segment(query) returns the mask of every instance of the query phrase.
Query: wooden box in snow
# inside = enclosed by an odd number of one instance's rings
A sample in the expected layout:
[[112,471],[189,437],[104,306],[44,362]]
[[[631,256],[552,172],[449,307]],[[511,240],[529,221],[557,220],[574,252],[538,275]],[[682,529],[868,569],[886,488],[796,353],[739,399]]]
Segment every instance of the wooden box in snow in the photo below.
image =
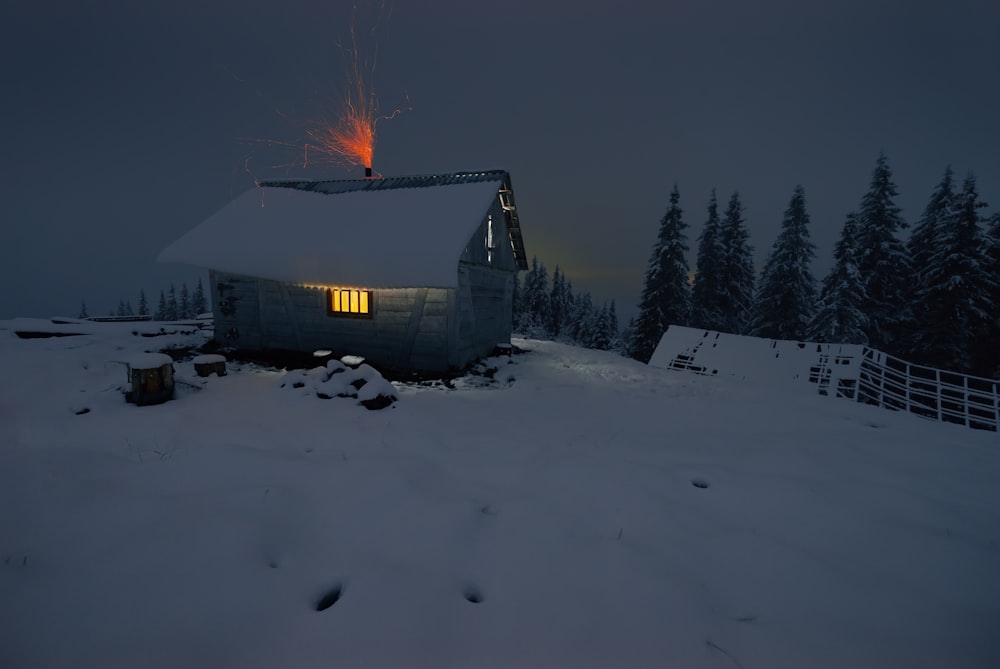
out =
[[206,377],[214,373],[220,377],[226,375],[226,357],[216,354],[204,354],[194,357],[193,362],[196,372],[199,377]]
[[138,405],[147,405],[163,403],[173,398],[174,392],[174,385],[172,359],[167,354],[154,353],[136,354],[127,361],[127,371],[130,389],[126,394],[126,401]]

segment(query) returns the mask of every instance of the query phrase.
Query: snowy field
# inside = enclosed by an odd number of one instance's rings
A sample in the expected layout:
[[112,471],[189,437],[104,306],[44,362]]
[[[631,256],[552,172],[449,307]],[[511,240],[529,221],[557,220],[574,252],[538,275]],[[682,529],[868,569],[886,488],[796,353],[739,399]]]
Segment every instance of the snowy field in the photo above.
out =
[[94,325],[86,336],[21,340],[8,320],[0,327],[0,668],[510,667],[529,668],[995,668],[1000,666],[1000,436],[852,403],[653,368],[611,354],[532,340],[515,340],[527,353],[493,361],[493,380],[470,376],[449,387],[395,385],[400,400],[383,411],[368,411],[350,398],[319,399],[313,388],[322,375],[229,364],[229,376],[196,379],[190,360],[174,363],[181,384],[175,401],[145,408],[124,403],[124,359],[135,352],[200,343],[204,334],[132,335],[137,324]]

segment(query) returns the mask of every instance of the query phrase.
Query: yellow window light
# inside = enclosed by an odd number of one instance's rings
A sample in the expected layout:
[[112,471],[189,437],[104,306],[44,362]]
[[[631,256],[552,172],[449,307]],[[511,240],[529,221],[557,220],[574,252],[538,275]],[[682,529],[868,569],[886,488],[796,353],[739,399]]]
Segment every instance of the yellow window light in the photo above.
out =
[[371,291],[351,288],[330,288],[330,310],[331,314],[366,316],[371,314]]

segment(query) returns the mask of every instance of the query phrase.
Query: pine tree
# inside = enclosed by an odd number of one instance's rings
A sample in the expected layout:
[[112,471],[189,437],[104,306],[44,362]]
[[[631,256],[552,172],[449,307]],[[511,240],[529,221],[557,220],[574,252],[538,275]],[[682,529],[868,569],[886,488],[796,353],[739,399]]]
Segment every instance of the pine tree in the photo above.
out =
[[989,259],[982,227],[984,220],[979,211],[986,204],[979,200],[975,177],[971,175],[965,180],[961,193],[955,195],[944,219],[939,218],[931,254],[923,267],[919,268],[916,297],[919,308],[919,326],[915,334],[914,353],[919,356],[916,361],[930,366],[962,372],[973,372],[973,349],[988,331],[992,309],[991,294],[996,287],[995,279],[989,273]]
[[719,219],[716,192],[712,189],[708,207],[708,218],[699,239],[695,276],[692,291],[692,303],[691,324],[696,327],[711,330],[722,330],[725,326],[722,314],[721,276],[723,263],[723,251],[721,237],[721,223]]
[[995,342],[1000,341],[1000,212],[996,212],[992,217],[987,234],[988,263],[989,273],[993,280],[994,287],[991,293],[991,302],[990,325],[984,336],[984,340],[979,342],[977,358],[977,363],[980,375],[992,378],[1000,378],[1000,349]]
[[592,299],[589,292],[584,292],[574,297],[569,326],[571,339],[580,346],[590,347],[592,343],[594,320],[594,311]]
[[165,316],[165,320],[177,320],[182,317],[179,314],[179,305],[177,299],[176,289],[172,283],[168,294]]
[[553,272],[549,300],[549,311],[547,327],[547,332],[554,338],[558,338],[564,327],[568,317],[566,283],[565,278],[557,264]]
[[576,312],[580,296],[573,293],[571,283],[567,280],[566,282],[567,288],[565,309],[566,313],[561,333],[560,340],[566,343],[575,344],[576,325],[575,320]]
[[996,297],[1000,292],[1000,275],[994,264],[995,250],[992,244],[996,231],[996,226],[1000,226],[1000,214],[996,214],[990,219],[975,210],[987,208],[987,203],[978,200],[975,177],[970,174],[964,183],[961,199],[955,203],[955,215],[960,221],[955,233],[964,248],[976,249],[978,253],[970,252],[969,272],[965,274],[969,298],[964,307],[969,315],[970,331],[970,373],[980,376],[991,377],[996,375],[996,367],[991,358],[996,352],[998,318]]
[[621,335],[619,328],[619,322],[616,307],[616,301],[612,299],[608,308],[608,322],[612,335],[611,345],[610,349],[620,353],[622,352]]
[[954,190],[953,171],[948,165],[940,182],[933,192],[921,218],[913,228],[907,246],[918,285],[921,272],[927,265],[930,259],[934,255],[939,244],[940,230],[950,214],[955,197]]
[[202,280],[199,276],[192,298],[192,309],[195,316],[208,312],[208,307],[203,285]]
[[864,287],[865,301],[861,306],[868,319],[866,331],[871,346],[891,354],[905,354],[904,327],[913,318],[908,315],[907,284],[911,276],[911,266],[906,247],[897,237],[897,232],[907,227],[893,198],[898,194],[885,155],[881,153],[873,172],[869,190],[862,200],[857,219],[857,232],[858,266]]
[[635,329],[631,355],[642,362],[648,361],[667,327],[672,324],[688,325],[691,318],[691,294],[688,278],[686,227],[682,219],[682,210],[679,206],[679,193],[676,183],[670,195],[670,206],[660,222],[658,237],[648,264]]
[[749,235],[743,216],[743,209],[738,193],[733,193],[720,229],[720,239],[722,251],[722,258],[720,290],[721,331],[744,335],[749,324],[753,302],[755,280],[753,258],[753,248],[749,242]]
[[915,362],[929,360],[926,348],[928,344],[927,333],[921,331],[929,321],[931,309],[927,299],[933,286],[929,282],[935,279],[929,271],[931,258],[938,254],[941,247],[943,229],[947,226],[955,199],[953,173],[949,165],[945,170],[941,181],[934,190],[920,219],[912,230],[907,246],[913,269],[913,278],[907,285],[909,310],[907,315],[909,319],[907,324],[906,357]]
[[127,315],[126,308],[124,300],[120,298],[116,314],[117,317],[124,317]]
[[625,327],[621,332],[620,336],[621,348],[620,352],[624,355],[638,360],[635,341],[636,322],[634,317],[631,317]]
[[80,310],[78,318],[81,319],[85,319],[89,318],[89,317],[85,301],[82,301]]
[[131,304],[130,300],[126,300],[125,305],[124,315],[128,317],[134,316],[135,313]]
[[180,299],[178,305],[178,317],[184,319],[191,318],[193,315],[189,289],[184,281],[180,293]]
[[513,275],[512,284],[512,327],[516,332],[520,332],[520,325],[522,318],[522,309],[523,299],[520,279],[519,278],[520,271],[515,271]]
[[867,344],[867,316],[862,309],[866,299],[864,284],[857,263],[857,216],[853,212],[848,215],[834,253],[835,264],[823,281],[816,312],[809,324],[805,337],[810,341],[847,344]]
[[754,336],[786,340],[804,340],[816,301],[816,283],[809,266],[815,255],[808,228],[809,218],[805,204],[804,189],[799,184],[795,189],[782,223],[782,228],[765,265],[755,299],[751,324],[749,333]]
[[536,269],[532,284],[532,296],[529,302],[529,310],[535,336],[544,337],[546,330],[546,324],[550,321],[549,284],[548,272],[544,262],[540,262]]
[[603,303],[601,310],[595,312],[590,347],[600,350],[610,350],[611,345],[614,338],[614,333],[612,329],[610,316],[607,303]]
[[138,311],[138,315],[143,316],[149,316],[149,309],[144,290],[140,290]]
[[539,338],[544,337],[546,333],[546,326],[549,320],[548,274],[544,263],[539,263],[537,257],[533,257],[531,268],[526,275],[522,294],[524,299],[520,331],[528,336]]
[[561,341],[572,341],[571,326],[571,321],[576,298],[573,291],[572,281],[563,275],[564,284],[563,297],[563,323],[561,333]]
[[154,314],[154,320],[159,321],[167,320],[167,310],[168,308],[164,292],[161,288],[158,306],[156,311]]

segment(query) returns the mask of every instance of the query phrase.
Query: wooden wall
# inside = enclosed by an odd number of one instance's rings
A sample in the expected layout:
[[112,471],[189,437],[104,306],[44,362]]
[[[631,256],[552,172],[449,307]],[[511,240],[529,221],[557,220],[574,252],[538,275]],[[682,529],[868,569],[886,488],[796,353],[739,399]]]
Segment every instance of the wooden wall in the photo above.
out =
[[228,314],[223,311],[228,303],[217,298],[215,306],[216,338],[219,344],[248,349],[273,349],[310,352],[319,349],[331,349],[337,357],[349,354],[364,356],[373,366],[397,370],[446,371],[449,367],[450,331],[455,302],[454,289],[431,288],[379,289],[373,290],[371,319],[330,316],[327,309],[327,291],[323,289],[212,271],[210,279],[214,296],[226,294],[234,298],[229,301]]
[[209,280],[213,306],[215,339],[222,345],[251,349],[263,348],[259,326],[259,304],[257,279],[252,277],[221,273],[210,269]]
[[459,272],[459,288],[457,294],[458,343],[456,357],[467,362],[492,353],[498,343],[509,343],[512,329],[512,301],[513,283],[511,273],[475,265],[462,265]]
[[[512,326],[512,294],[515,263],[505,217],[497,198],[456,263],[458,288],[401,288],[373,290],[370,319],[328,315],[326,290],[210,270],[216,338],[221,345],[254,350],[275,349],[309,352],[319,349],[331,349],[337,357],[348,354],[364,356],[372,365],[388,370],[441,371],[460,369],[477,358],[491,354],[498,343],[509,342]],[[493,256],[486,249],[487,224],[491,217],[493,225]]]
[[[496,198],[476,232],[469,241],[460,258],[460,262],[473,264],[511,272],[516,271],[516,263],[510,243],[509,231],[499,198]],[[491,260],[486,246],[488,221],[492,217],[493,231],[492,237],[494,252]]]
[[[497,199],[467,246],[459,264],[459,288],[456,296],[458,329],[454,359],[463,361],[460,366],[474,359],[491,354],[498,343],[509,343],[512,327],[513,275],[516,265],[511,247],[505,217]],[[486,248],[487,222],[491,216],[493,225],[493,255],[491,260]]]

